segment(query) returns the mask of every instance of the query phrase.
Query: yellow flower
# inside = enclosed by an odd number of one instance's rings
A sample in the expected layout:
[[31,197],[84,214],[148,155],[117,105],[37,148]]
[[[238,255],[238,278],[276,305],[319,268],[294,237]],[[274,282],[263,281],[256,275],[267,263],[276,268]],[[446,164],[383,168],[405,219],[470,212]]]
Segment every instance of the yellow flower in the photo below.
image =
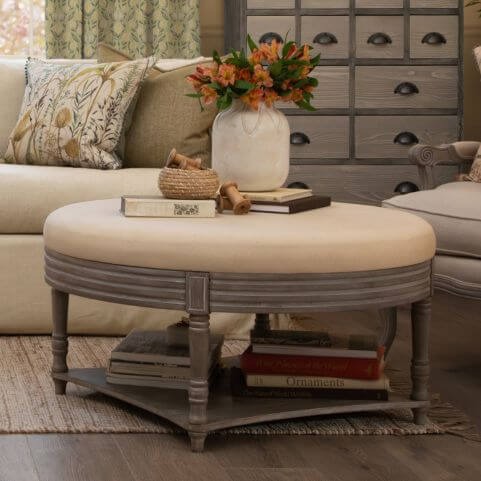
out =
[[63,107],[57,114],[55,119],[55,123],[56,127],[60,129],[65,127],[70,123],[72,119],[72,115],[70,110],[66,107]]
[[70,158],[76,159],[79,157],[80,151],[80,147],[79,143],[76,139],[72,138],[67,143],[64,147],[64,150]]

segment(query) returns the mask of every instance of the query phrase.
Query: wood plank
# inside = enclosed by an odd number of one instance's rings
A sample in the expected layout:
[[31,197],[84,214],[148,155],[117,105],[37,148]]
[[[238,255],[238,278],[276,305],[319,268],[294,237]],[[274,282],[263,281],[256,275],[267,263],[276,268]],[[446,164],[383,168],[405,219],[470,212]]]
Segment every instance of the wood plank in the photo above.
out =
[[458,118],[454,116],[359,116],[355,118],[356,158],[360,159],[371,158],[388,158],[407,159],[409,150],[413,145],[403,145],[394,141],[398,135],[407,132],[412,134],[417,138],[419,143],[434,145],[456,142],[458,132]]
[[328,117],[320,116],[316,117],[304,116],[289,116],[288,119],[292,134],[299,133],[307,136],[309,143],[305,143],[300,145],[291,144],[291,156],[298,158],[349,158],[349,117],[345,116],[336,116]]
[[247,0],[247,9],[287,9],[295,7],[295,0]]
[[459,4],[458,0],[410,0],[410,4],[411,8],[457,8]]
[[[456,108],[458,101],[458,68],[454,66],[404,66],[383,67],[366,66],[356,67],[356,108]],[[395,90],[401,83],[409,82],[417,87],[418,93],[407,95],[395,94]]]
[[312,72],[310,76],[317,78],[319,82],[319,86],[313,92],[314,98],[311,103],[314,107],[319,109],[336,108],[349,108],[349,67],[341,66],[337,66],[329,67],[323,66],[315,68]]
[[27,440],[33,457],[40,481],[132,481],[134,474],[123,459],[120,451],[112,441],[110,435],[99,435],[95,434],[83,435],[30,435]]
[[[321,54],[321,58],[326,59],[347,59],[349,56],[349,16],[301,16],[301,43],[307,43],[313,46],[312,55]],[[334,43],[326,44],[321,44],[315,41],[316,37],[322,33],[327,33],[335,37]]]
[[[259,43],[261,38],[264,34],[273,32],[279,35],[283,39],[287,36],[287,40],[295,40],[296,33],[295,22],[295,16],[271,16],[247,16],[247,33],[250,34],[253,39],[256,43]],[[244,47],[249,51],[247,43]]]
[[233,481],[323,481],[325,480],[317,470],[313,468],[303,469],[305,468],[237,468],[233,469],[228,469],[227,471]]
[[[458,40],[459,36],[459,20],[458,16],[451,15],[437,16],[419,16],[413,15],[410,20],[410,56],[417,59],[424,58],[458,58],[459,52]],[[446,43],[441,43],[434,45],[422,41],[426,35],[433,32],[441,34],[445,39]]]
[[307,9],[311,8],[312,9],[322,8],[323,9],[345,9],[349,8],[349,0],[301,0],[301,8]]
[[403,8],[403,0],[355,0],[355,7],[358,8]]
[[[401,59],[404,55],[404,17],[400,16],[358,16],[356,19],[356,58],[394,58]],[[369,43],[368,41],[372,35],[379,33],[386,34],[392,42],[380,45]]]
[[191,452],[186,448],[187,438],[183,436],[136,434],[138,435],[113,435],[114,442],[131,471],[135,474],[135,481],[184,481],[188,480],[203,481],[231,481],[231,478],[207,445],[208,449],[201,454]]
[[[420,185],[417,167],[412,165],[299,165],[291,165],[290,173],[287,183],[296,182],[303,182],[317,193],[331,196],[333,200],[341,202],[349,202],[379,205],[382,200],[395,196],[395,187],[400,183],[407,181]],[[458,171],[457,167],[443,166],[436,169],[437,180],[443,183],[453,180]]]
[[9,435],[7,436],[0,436],[0,480],[5,481],[40,481],[35,466],[28,444],[26,435]]

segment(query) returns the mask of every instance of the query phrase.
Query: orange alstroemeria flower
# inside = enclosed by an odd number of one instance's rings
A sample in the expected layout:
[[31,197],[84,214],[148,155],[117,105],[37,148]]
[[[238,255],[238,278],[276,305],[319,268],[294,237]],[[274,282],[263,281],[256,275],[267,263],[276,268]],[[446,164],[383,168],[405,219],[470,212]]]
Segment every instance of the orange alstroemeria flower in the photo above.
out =
[[217,74],[218,70],[218,64],[214,63],[207,66],[201,65],[196,67],[196,71],[197,75],[198,76],[205,81],[209,81],[213,79]]
[[241,100],[246,104],[252,108],[256,110],[258,110],[260,102],[263,100],[264,94],[263,90],[260,88],[255,88],[248,93],[242,96],[241,95]]
[[253,80],[258,86],[262,86],[267,87],[269,88],[273,86],[273,79],[272,79],[268,70],[264,69],[262,65],[256,65],[254,68]]
[[237,74],[237,78],[241,80],[250,81],[252,76],[249,68],[246,68],[238,70]]
[[206,85],[205,85],[201,87],[200,92],[202,94],[205,105],[209,105],[216,101],[216,100],[218,96],[215,90],[210,87]]
[[264,57],[269,63],[273,63],[279,60],[279,51],[281,44],[279,43],[275,40],[273,40],[271,44],[269,44],[265,43],[260,45],[260,49]]
[[292,93],[291,98],[293,102],[298,102],[302,100],[303,100],[303,90],[301,89],[294,89]]
[[234,65],[226,64],[222,64],[219,68],[217,76],[215,77],[215,81],[224,87],[226,87],[230,85],[234,85],[236,80],[236,68]]
[[264,56],[263,52],[258,49],[255,49],[251,54],[248,59],[251,64],[254,65],[262,64],[263,60],[265,59]]
[[264,91],[264,98],[265,104],[269,107],[271,107],[275,102],[279,100],[279,96],[275,90],[271,89],[268,89]]
[[199,91],[203,84],[203,83],[202,79],[195,74],[191,74],[193,75],[187,76],[187,80],[192,86],[196,91]]
[[310,49],[309,45],[305,44],[304,44],[301,51],[298,55],[297,57],[299,60],[306,61],[310,61]]
[[287,59],[289,59],[294,56],[298,49],[296,45],[297,44],[292,44],[290,48],[285,57]]

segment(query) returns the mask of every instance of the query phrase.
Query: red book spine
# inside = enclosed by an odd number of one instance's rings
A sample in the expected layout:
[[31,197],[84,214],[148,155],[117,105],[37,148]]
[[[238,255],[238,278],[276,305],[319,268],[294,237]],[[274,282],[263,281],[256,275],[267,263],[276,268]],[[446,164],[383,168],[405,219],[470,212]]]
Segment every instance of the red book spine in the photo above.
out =
[[370,380],[377,379],[381,376],[383,369],[382,350],[378,359],[366,359],[300,356],[284,356],[269,354],[263,354],[253,353],[249,349],[241,355],[240,362],[240,366],[243,371],[247,373],[258,374],[278,374],[333,377]]

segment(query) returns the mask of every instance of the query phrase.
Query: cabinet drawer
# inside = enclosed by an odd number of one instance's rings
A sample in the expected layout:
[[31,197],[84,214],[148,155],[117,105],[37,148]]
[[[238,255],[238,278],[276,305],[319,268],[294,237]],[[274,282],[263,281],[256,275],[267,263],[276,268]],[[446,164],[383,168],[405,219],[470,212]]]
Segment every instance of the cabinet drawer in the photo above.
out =
[[356,8],[403,8],[403,0],[356,0]]
[[247,31],[256,43],[260,43],[276,37],[281,43],[287,35],[288,40],[295,40],[296,33],[295,22],[295,17],[291,16],[247,16]]
[[291,158],[310,158],[336,159],[349,157],[349,117],[345,116],[317,116],[296,116],[288,116],[291,132]]
[[458,0],[411,0],[410,3],[411,8],[458,8],[459,5]]
[[411,58],[458,58],[458,30],[459,20],[457,16],[448,15],[432,16],[426,16],[412,16],[410,22],[410,40]]
[[458,96],[457,88],[458,80],[457,66],[362,66],[356,68],[356,108],[457,108]]
[[[328,195],[335,201],[379,205],[382,201],[396,195],[395,188],[401,183],[407,181],[411,182],[421,187],[417,167],[413,165],[298,165],[291,165],[287,186],[293,182],[301,182],[313,189],[314,193]],[[459,170],[456,166],[438,166],[436,170],[436,179],[442,183],[452,181]]]
[[312,71],[311,75],[319,80],[319,85],[313,92],[314,97],[311,103],[316,108],[349,108],[349,67],[342,66],[334,67],[317,67]]
[[367,158],[377,158],[406,159],[408,151],[415,143],[439,144],[455,142],[458,138],[458,118],[453,116],[360,116],[355,119],[356,158],[360,159]]
[[404,18],[401,16],[358,16],[356,19],[356,56],[359,58],[403,58],[404,54]]
[[349,54],[349,16],[303,16],[301,20],[301,43],[308,43],[314,47],[313,54],[316,55],[320,53],[322,59],[344,58],[348,58]]
[[332,8],[339,9],[345,9],[349,8],[349,0],[301,0],[301,8],[319,8],[328,9]]
[[247,9],[286,9],[295,8],[295,0],[247,0]]

